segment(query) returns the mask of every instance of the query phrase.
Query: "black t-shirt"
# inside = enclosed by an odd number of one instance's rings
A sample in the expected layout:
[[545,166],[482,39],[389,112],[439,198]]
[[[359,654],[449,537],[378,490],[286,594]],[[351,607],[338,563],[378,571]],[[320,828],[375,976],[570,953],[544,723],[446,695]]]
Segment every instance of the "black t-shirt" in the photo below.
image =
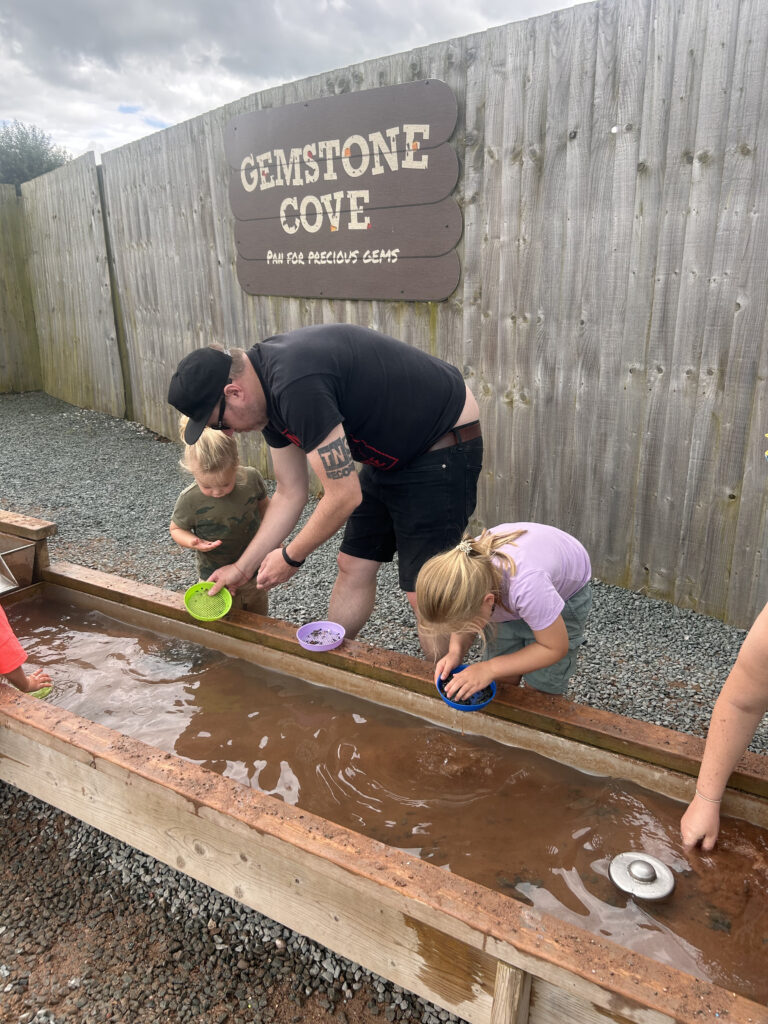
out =
[[247,353],[263,387],[267,403],[268,425],[262,432],[269,446],[277,448],[292,443],[311,453],[338,424],[342,423],[353,458],[383,470],[399,468],[425,451],[455,424],[465,404],[466,390],[461,372],[450,364],[386,335],[356,325],[333,324],[306,327],[265,339]]

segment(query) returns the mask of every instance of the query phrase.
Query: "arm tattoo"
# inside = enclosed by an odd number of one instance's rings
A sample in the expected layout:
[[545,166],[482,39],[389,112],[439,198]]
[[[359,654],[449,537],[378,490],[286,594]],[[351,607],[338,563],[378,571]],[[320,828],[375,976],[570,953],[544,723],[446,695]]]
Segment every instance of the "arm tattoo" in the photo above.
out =
[[326,474],[329,479],[341,479],[355,472],[354,463],[345,437],[343,436],[318,449],[318,453],[321,459]]

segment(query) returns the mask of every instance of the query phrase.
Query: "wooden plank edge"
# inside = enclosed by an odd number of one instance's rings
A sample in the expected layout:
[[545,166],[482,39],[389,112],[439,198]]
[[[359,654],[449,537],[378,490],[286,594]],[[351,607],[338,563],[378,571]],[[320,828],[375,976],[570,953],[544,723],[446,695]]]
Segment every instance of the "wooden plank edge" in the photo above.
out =
[[[674,1020],[689,1024],[703,1020],[768,1021],[768,1013],[749,1000],[628,951],[497,893],[306,812],[66,711],[30,700],[5,684],[0,685],[0,728],[23,739],[31,751],[25,773],[8,754],[8,742],[0,755],[0,775],[13,784],[111,834],[116,834],[104,816],[112,817],[123,802],[132,833],[116,837],[144,849],[134,838],[148,800],[130,800],[130,783],[149,789],[155,802],[181,802],[190,818],[215,824],[220,833],[215,845],[224,848],[226,834],[245,829],[253,839],[278,845],[283,857],[307,856],[336,878],[339,886],[355,885],[365,890],[356,912],[367,913],[369,902],[376,923],[384,907],[498,961],[577,994],[588,1002],[635,1021]],[[47,779],[40,769],[44,747],[69,760],[82,782],[71,790],[79,807],[63,806],[55,772]],[[103,806],[87,798],[94,770],[112,783],[109,800]],[[206,883],[239,900],[238,889],[224,877]],[[198,878],[188,863],[180,865],[173,855],[158,858]],[[274,907],[257,909],[280,921]],[[339,922],[339,937],[350,923]],[[334,948],[326,936],[317,939]],[[431,989],[427,997],[440,1003]],[[466,1016],[466,1006],[456,1010]]]
[[519,970],[504,963],[498,961],[490,1024],[524,1024],[528,1021],[532,978],[530,974]]
[[34,541],[38,541],[56,534],[58,529],[56,523],[0,509],[0,532],[17,536]]

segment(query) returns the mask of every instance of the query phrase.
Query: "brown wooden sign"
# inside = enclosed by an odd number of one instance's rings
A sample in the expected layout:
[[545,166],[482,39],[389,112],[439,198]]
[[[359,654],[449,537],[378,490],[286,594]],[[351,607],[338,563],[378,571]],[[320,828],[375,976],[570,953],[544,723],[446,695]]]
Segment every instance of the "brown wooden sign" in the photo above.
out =
[[445,83],[430,80],[319,99],[234,117],[225,129],[226,156],[230,167],[230,202],[236,221],[237,270],[241,285],[248,293],[306,297],[438,301],[449,296],[459,283],[460,263],[454,249],[462,234],[461,210],[451,195],[458,178],[458,159],[449,139],[456,125],[457,99]]

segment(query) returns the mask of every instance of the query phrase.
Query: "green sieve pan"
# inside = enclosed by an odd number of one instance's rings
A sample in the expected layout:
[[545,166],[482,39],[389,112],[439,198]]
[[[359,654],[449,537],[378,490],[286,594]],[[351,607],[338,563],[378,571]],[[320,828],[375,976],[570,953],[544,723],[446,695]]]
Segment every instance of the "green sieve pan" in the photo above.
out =
[[185,605],[190,615],[201,621],[214,621],[221,618],[229,612],[232,606],[232,596],[226,588],[222,588],[215,596],[209,596],[208,592],[214,585],[214,581],[204,581],[191,586],[186,592],[184,597]]

